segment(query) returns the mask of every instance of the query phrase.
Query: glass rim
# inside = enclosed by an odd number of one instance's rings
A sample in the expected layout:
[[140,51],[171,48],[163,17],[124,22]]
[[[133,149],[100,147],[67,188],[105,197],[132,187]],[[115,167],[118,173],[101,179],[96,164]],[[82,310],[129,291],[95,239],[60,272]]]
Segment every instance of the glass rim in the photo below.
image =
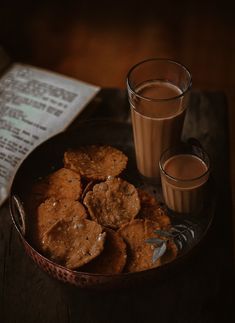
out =
[[[174,100],[178,99],[182,97],[191,89],[192,83],[192,77],[190,72],[186,66],[174,60],[165,58],[150,58],[139,62],[132,66],[129,71],[127,75],[127,88],[129,92],[130,92],[139,98],[149,102],[165,102]],[[130,78],[133,71],[139,66],[145,63],[149,62],[153,62],[156,61],[161,62],[159,61],[171,63],[183,68],[183,69],[189,77],[189,80],[187,88],[180,94],[169,98],[155,99],[157,98],[151,98],[138,94],[135,90],[131,85]]]
[[[194,145],[189,145],[185,143],[180,146],[177,146],[168,148],[162,152],[159,162],[159,166],[161,173],[162,173],[169,179],[175,182],[178,182],[187,183],[199,180],[204,177],[210,174],[211,169],[211,165],[209,156],[207,152],[201,147]],[[208,161],[208,163],[204,163],[206,162],[201,158],[195,154],[189,152],[187,153],[176,153],[168,158],[167,160],[172,157],[177,155],[184,154],[192,155],[196,157],[201,160],[204,164],[206,164],[207,169],[202,175],[188,179],[181,179],[173,176],[169,174],[164,170],[162,160],[165,154],[166,153],[171,150],[175,148],[179,148],[184,147],[182,146],[192,148],[194,147],[201,150],[206,157]]]

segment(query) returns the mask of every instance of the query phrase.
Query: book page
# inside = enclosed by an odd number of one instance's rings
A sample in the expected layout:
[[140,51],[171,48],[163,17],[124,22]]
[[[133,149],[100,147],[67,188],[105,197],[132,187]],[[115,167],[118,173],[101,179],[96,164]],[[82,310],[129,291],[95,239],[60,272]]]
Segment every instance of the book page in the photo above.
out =
[[2,77],[0,81],[0,206],[8,196],[13,177],[16,171],[22,161],[37,145],[56,134],[66,129],[69,125],[78,115],[99,90],[101,88],[79,81],[54,73],[36,68],[28,65],[14,64]]

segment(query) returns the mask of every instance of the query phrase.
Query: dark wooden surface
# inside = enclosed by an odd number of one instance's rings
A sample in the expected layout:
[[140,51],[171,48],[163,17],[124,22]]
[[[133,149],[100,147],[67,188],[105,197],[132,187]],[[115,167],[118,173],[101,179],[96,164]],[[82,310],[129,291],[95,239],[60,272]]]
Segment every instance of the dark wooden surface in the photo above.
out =
[[[104,291],[98,291],[84,290],[68,286],[53,279],[39,269],[25,254],[21,243],[11,222],[7,202],[0,210],[0,323],[20,322],[31,323],[43,322],[47,323],[94,322],[168,322],[175,323],[234,322],[232,303],[234,271],[232,257],[232,214],[229,181],[229,170],[227,112],[225,97],[221,93],[213,92],[209,93],[193,92],[190,107],[187,113],[183,138],[194,137],[200,140],[211,156],[213,167],[213,176],[215,180],[216,204],[215,218],[206,238],[197,250],[180,266],[149,286],[134,286],[128,289]],[[119,120],[128,119],[128,106],[125,92],[114,90],[102,90],[96,99],[79,119],[91,117],[113,117]]]

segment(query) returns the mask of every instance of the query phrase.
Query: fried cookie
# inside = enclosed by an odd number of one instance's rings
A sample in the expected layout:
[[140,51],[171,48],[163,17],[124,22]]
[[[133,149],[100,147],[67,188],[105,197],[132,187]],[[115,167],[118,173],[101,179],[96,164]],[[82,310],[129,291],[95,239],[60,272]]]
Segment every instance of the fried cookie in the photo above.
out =
[[36,238],[40,243],[45,232],[53,225],[59,220],[67,218],[76,217],[81,218],[86,218],[87,215],[84,206],[80,202],[67,199],[62,199],[58,200],[53,197],[48,199],[38,207],[36,214],[36,227],[35,234]]
[[85,219],[81,219],[78,217],[72,217],[58,220],[43,236],[43,250],[48,257],[52,260],[70,269],[77,269],[90,261],[99,255],[103,250],[105,238],[105,233],[100,225],[96,222]]
[[56,197],[58,199],[65,198],[73,200],[78,200],[82,192],[81,179],[80,175],[73,171],[65,168],[62,168],[50,174],[46,177],[40,180],[34,184],[31,190],[29,201],[31,208],[34,208],[44,201],[48,198],[52,197]]
[[137,191],[138,191],[138,195],[140,199],[141,205],[141,207],[157,205],[159,205],[159,204],[154,196],[145,191],[145,190],[138,188]]
[[164,207],[162,207],[160,203],[156,200],[156,198],[145,191],[138,189],[138,193],[140,200],[141,207],[140,211],[138,215],[139,218],[147,219],[149,220],[158,222],[162,229],[166,229],[170,227],[171,223],[170,219]]
[[81,270],[94,273],[105,274],[114,274],[121,273],[125,265],[126,261],[126,245],[124,241],[120,235],[116,232],[110,229],[105,228],[106,236],[105,242],[104,249],[101,254],[86,265]]
[[109,178],[107,181],[94,185],[93,190],[88,192],[85,197],[83,201],[84,205],[88,208],[89,213],[93,219],[104,226],[106,226],[115,229],[128,222],[135,218],[138,213],[140,209],[140,203],[137,191],[135,187],[131,184],[126,181],[119,178]]
[[124,153],[117,149],[111,146],[89,145],[91,146],[83,146],[76,150],[70,150],[64,153],[64,166],[77,172],[83,177],[89,180],[106,180],[110,176],[118,176],[126,167],[127,162],[128,158]]
[[147,239],[159,236],[154,233],[155,230],[159,230],[160,228],[159,224],[155,222],[148,220],[139,219],[135,219],[135,220],[125,225],[121,228],[118,231],[123,238],[127,245],[127,262],[125,267],[125,271],[129,272],[133,272],[146,270],[151,268],[161,266],[161,260],[159,259],[153,263],[153,256],[154,246],[146,242]]

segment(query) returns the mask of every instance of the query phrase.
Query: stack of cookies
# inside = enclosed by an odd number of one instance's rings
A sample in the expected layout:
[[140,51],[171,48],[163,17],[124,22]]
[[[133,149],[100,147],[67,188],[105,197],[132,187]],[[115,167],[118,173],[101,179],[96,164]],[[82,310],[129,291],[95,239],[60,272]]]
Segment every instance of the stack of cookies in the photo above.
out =
[[101,274],[117,274],[123,272],[135,272],[150,269],[171,261],[177,256],[177,248],[173,241],[166,239],[166,252],[158,259],[153,260],[154,245],[148,242],[150,238],[160,238],[156,231],[170,230],[171,226],[170,220],[165,211],[153,196],[123,179],[121,175],[127,165],[128,159],[126,155],[118,149],[110,146],[90,145],[73,150],[69,150],[64,153],[64,167],[37,181],[31,189],[27,204],[30,216],[28,227],[28,235],[34,245],[40,252],[53,261],[70,269]]

